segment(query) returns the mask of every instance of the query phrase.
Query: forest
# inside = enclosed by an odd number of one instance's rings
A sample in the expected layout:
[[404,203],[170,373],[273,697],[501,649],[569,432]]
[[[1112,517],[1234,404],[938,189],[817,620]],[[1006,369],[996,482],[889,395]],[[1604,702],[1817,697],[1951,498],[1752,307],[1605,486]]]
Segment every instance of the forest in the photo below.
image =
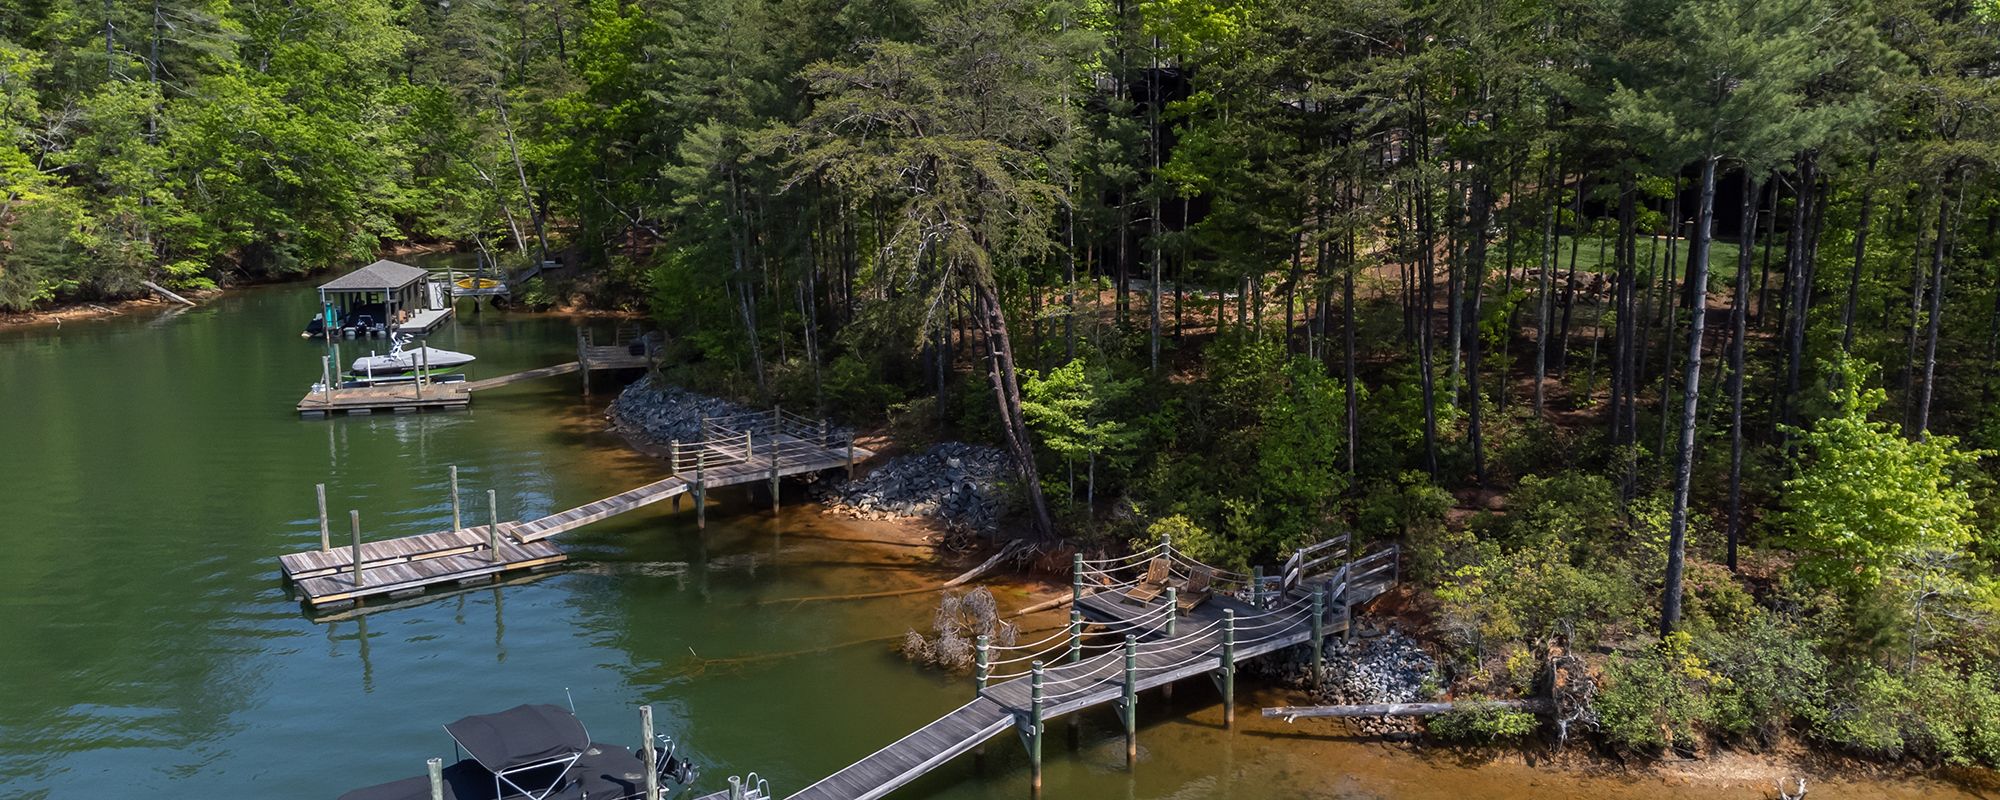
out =
[[[993,443],[1013,457],[1014,524],[1026,536],[1113,548],[1167,536],[1212,563],[1248,566],[1336,530],[1403,544],[1421,618],[1458,698],[1535,694],[1557,652],[1585,655],[1600,686],[1584,722],[1601,748],[1639,755],[1808,743],[1859,757],[2000,766],[2000,150],[2000,4],[1992,0],[1110,0],[10,0],[0,18],[0,310],[139,294],[144,279],[187,290],[279,278],[361,262],[389,245],[444,244],[508,265],[560,257],[570,274],[527,300],[643,310],[667,332],[682,381],[883,427],[908,445],[943,438]],[[1434,724],[1437,735],[1492,742],[1531,734],[1533,721],[1494,712]]]

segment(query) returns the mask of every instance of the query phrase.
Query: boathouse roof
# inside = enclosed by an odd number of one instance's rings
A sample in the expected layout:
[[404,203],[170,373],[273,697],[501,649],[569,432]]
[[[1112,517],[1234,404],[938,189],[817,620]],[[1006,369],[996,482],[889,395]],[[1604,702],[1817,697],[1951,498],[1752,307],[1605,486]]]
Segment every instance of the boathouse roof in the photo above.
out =
[[340,292],[391,291],[403,288],[424,279],[429,273],[424,269],[387,260],[379,260],[373,263],[342,276],[320,286],[320,290]]

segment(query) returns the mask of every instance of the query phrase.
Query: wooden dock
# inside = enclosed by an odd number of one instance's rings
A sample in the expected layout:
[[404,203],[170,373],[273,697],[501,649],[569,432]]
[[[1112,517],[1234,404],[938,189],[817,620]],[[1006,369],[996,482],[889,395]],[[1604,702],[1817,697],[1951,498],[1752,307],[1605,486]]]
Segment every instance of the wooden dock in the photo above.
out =
[[297,412],[306,417],[324,417],[336,414],[363,415],[378,413],[411,413],[423,411],[462,410],[468,407],[471,399],[468,382],[420,384],[413,383],[353,388],[332,388],[306,394],[296,405]]
[[[851,436],[836,440],[828,436],[825,423],[774,410],[711,420],[704,424],[708,438],[673,445],[673,474],[652,483],[537,519],[336,546],[329,535],[319,548],[279,557],[281,571],[304,604],[313,609],[331,608],[377,597],[402,597],[430,587],[496,580],[504,575],[554,566],[567,558],[550,537],[679,496],[694,494],[698,524],[705,524],[705,492],[716,488],[767,481],[843,467],[874,455],[870,450],[854,446]],[[454,471],[453,508],[459,508]],[[358,557],[361,569],[358,577],[353,567]]]
[[[1030,753],[1037,790],[1040,784],[1041,731],[1046,720],[1103,705],[1118,706],[1126,724],[1128,760],[1136,758],[1134,705],[1138,692],[1201,675],[1213,676],[1224,695],[1225,719],[1233,724],[1233,679],[1236,664],[1346,630],[1351,607],[1383,593],[1396,579],[1394,549],[1340,567],[1330,575],[1314,575],[1289,569],[1273,583],[1259,577],[1247,581],[1254,604],[1239,597],[1217,596],[1166,626],[1170,599],[1142,605],[1127,601],[1120,587],[1086,589],[1079,574],[1077,610],[1100,631],[1087,634],[1084,622],[1073,621],[1068,634],[1019,647],[1025,654],[1004,650],[1016,677],[987,685],[989,652],[981,649],[981,687],[969,703],[793,795],[792,800],[871,800],[885,795],[1010,728],[1018,728]],[[1022,660],[1035,656],[1041,674],[1024,674]],[[1055,644],[1037,654],[1031,650],[1051,641]],[[1132,643],[1118,646],[1129,633]],[[1112,644],[1085,644],[1108,639]]]
[[[625,328],[613,337],[613,344],[599,345],[586,332],[578,331],[577,360],[508,374],[482,380],[451,383],[414,383],[353,388],[327,388],[306,393],[294,407],[303,418],[323,418],[335,415],[363,415],[379,413],[409,413],[440,410],[464,410],[470,406],[473,393],[528,381],[582,372],[584,376],[584,394],[589,394],[589,374],[594,371],[655,368],[659,355],[658,340]],[[334,368],[340,365],[323,364],[323,378]]]

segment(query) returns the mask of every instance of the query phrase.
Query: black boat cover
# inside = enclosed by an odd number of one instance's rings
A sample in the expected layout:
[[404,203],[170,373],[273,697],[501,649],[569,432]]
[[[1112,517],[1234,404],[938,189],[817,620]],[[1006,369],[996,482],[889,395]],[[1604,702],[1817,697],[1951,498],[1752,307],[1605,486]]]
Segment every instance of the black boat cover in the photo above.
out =
[[541,704],[525,704],[501,712],[469,716],[446,725],[445,729],[479,764],[495,773],[578,755],[591,746],[585,727],[571,713],[555,705]]
[[[547,800],[630,800],[643,796],[643,761],[628,748],[594,742],[576,765],[568,782],[548,796]],[[497,795],[494,776],[471,758],[443,768],[445,800],[495,800],[496,796],[519,798],[520,794],[509,789]],[[419,776],[352,791],[340,796],[338,800],[430,800],[428,776]]]

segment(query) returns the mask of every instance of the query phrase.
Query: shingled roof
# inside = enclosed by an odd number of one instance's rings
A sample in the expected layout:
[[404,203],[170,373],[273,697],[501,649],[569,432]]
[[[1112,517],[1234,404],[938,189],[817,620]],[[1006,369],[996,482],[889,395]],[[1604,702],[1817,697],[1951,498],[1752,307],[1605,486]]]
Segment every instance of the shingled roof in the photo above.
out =
[[379,261],[344,275],[318,287],[324,291],[393,291],[424,279],[428,274],[425,269],[386,260]]

